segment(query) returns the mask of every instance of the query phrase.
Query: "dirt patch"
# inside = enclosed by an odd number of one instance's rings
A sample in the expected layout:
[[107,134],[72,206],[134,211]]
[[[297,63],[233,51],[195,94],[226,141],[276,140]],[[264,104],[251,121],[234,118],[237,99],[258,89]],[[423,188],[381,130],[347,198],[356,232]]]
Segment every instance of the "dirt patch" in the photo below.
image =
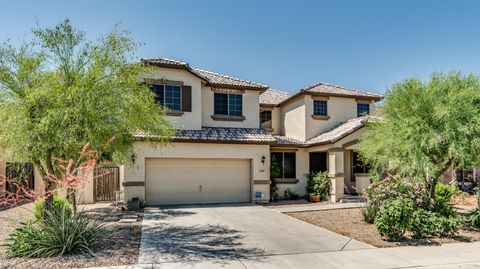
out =
[[294,213],[288,213],[288,215],[317,226],[327,229],[336,233],[341,234],[377,247],[390,247],[410,245],[437,245],[447,243],[480,241],[480,232],[468,229],[460,229],[459,233],[457,236],[450,238],[434,238],[421,240],[408,237],[402,241],[396,242],[391,242],[383,240],[373,224],[366,223],[363,219],[360,209],[356,208],[357,209],[344,209],[324,211],[317,211]]
[[[57,258],[18,258],[8,259],[3,256],[4,249],[0,249],[1,254],[0,261],[0,268],[47,268],[51,269],[64,268],[77,268],[101,266],[130,265],[130,264],[137,264],[141,233],[141,224],[142,214],[140,214],[138,221],[130,223],[117,221],[123,213],[116,210],[116,208],[109,204],[97,204],[86,206],[84,209],[89,215],[105,222],[106,236],[92,247],[93,255],[86,253],[80,253]],[[18,221],[24,221],[29,219],[32,215],[31,209],[33,205],[30,204],[7,210],[0,212],[0,240],[4,240],[18,225]],[[11,221],[5,221],[6,218],[15,218]],[[8,223],[8,228],[4,227]]]
[[474,208],[478,206],[478,196],[465,193],[462,193],[455,195],[451,203],[457,206],[461,206],[470,207]]

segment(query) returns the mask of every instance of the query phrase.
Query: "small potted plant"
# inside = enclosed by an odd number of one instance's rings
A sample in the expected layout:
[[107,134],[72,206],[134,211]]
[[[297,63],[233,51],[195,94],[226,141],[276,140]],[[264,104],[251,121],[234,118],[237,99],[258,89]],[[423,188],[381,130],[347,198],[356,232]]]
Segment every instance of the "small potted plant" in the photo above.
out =
[[319,172],[312,175],[309,175],[307,183],[306,192],[308,196],[310,202],[319,202],[328,199],[330,191],[331,183],[327,172]]

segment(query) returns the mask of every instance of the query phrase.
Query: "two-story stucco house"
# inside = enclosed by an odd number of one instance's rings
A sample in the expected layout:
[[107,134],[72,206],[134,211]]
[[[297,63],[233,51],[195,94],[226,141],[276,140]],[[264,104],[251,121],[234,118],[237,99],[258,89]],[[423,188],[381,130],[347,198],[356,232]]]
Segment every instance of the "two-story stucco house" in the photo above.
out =
[[287,188],[302,196],[305,192],[307,176],[311,172],[328,171],[333,183],[332,200],[337,202],[344,193],[360,191],[369,183],[369,179],[355,152],[356,143],[365,131],[364,124],[367,118],[366,114],[372,114],[375,110],[375,102],[381,99],[380,95],[323,83],[319,83],[305,88],[293,95],[282,91],[271,89],[266,85],[190,67],[187,63],[170,59],[157,58],[141,60],[155,67],[155,72],[144,76],[157,96],[157,103],[170,109],[167,115],[178,131],[168,146],[154,147],[142,140],[142,135],[138,135],[139,141],[135,144],[136,152],[131,161],[120,168],[123,198],[127,201],[135,197],[145,200],[146,205],[176,204],[225,203],[269,200],[270,176],[270,163],[273,158],[282,168],[283,176],[275,179],[281,196]]

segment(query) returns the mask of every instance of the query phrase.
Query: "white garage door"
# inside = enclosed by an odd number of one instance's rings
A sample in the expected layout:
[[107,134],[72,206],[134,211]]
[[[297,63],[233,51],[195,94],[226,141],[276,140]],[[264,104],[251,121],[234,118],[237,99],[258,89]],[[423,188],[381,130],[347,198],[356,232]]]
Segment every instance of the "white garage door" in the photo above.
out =
[[146,204],[151,205],[180,204],[230,203],[239,202],[249,202],[251,193],[250,166],[250,161],[247,159],[175,159],[154,158],[146,160]]

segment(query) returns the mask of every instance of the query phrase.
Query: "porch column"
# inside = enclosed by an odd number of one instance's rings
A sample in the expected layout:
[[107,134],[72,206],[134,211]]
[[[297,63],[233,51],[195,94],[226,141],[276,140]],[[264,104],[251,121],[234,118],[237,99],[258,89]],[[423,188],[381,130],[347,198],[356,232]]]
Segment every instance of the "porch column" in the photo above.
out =
[[344,192],[344,149],[340,148],[332,148],[328,150],[328,168],[329,176],[331,180],[331,187],[330,198],[332,202],[337,202],[343,196]]

